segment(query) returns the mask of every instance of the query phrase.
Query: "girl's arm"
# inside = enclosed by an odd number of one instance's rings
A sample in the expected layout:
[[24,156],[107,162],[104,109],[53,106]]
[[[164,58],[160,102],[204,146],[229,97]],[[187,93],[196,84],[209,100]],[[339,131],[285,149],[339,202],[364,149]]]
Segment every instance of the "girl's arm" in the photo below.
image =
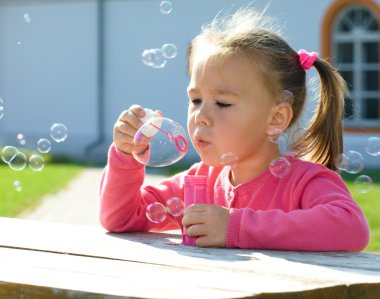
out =
[[160,231],[179,228],[179,220],[173,217],[168,214],[165,221],[158,224],[150,222],[146,217],[146,209],[149,204],[155,202],[159,202],[165,205],[167,200],[175,196],[179,197],[181,191],[178,177],[166,180],[155,186],[146,186],[142,187],[145,176],[145,167],[134,159],[133,156],[124,154],[117,149],[115,145],[112,145],[109,150],[108,161],[101,180],[100,189],[100,221],[103,227],[112,232],[135,231]]
[[[254,210],[250,208],[232,209],[229,219],[227,233],[227,247],[254,248],[288,250],[325,251],[361,251],[367,246],[369,239],[369,229],[368,224],[360,208],[355,202],[340,177],[334,172],[320,169],[319,173],[306,174],[299,178],[300,183],[291,190],[283,189],[283,196],[288,196],[292,202],[298,201],[299,208],[288,211],[282,209]],[[271,197],[267,194],[269,201]]]

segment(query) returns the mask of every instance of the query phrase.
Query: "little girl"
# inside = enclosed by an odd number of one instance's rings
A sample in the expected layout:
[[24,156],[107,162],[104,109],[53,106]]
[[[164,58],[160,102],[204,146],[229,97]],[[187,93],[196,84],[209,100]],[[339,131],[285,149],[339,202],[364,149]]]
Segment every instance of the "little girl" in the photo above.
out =
[[[188,51],[188,66],[190,78],[188,89],[189,104],[187,125],[192,144],[201,157],[201,162],[195,164],[186,171],[165,180],[154,186],[142,186],[145,174],[145,167],[132,157],[133,138],[146,112],[136,104],[121,114],[114,128],[114,142],[110,148],[108,161],[101,183],[100,221],[107,230],[114,232],[137,231],[161,231],[185,227],[188,237],[196,237],[196,246],[291,250],[326,251],[359,251],[365,248],[369,239],[369,228],[363,213],[353,199],[341,178],[336,172],[336,163],[342,150],[342,130],[341,121],[344,102],[345,86],[343,79],[329,63],[317,57],[316,53],[309,53],[303,50],[296,52],[273,30],[266,29],[267,19],[250,8],[243,8],[231,15],[216,19],[191,41]],[[169,217],[162,223],[152,223],[145,216],[146,207],[155,201],[165,204],[168,199],[175,197],[184,198],[183,179],[185,175],[204,175],[208,177],[207,204],[194,204],[185,209],[183,217]],[[291,144],[292,153],[281,155],[278,146],[278,136],[295,124],[303,109],[306,96],[306,70],[315,66],[320,78],[320,96],[316,112],[309,126],[300,138]],[[278,161],[285,161],[289,168],[279,176],[271,168]],[[233,165],[223,165],[222,156],[233,153]]]

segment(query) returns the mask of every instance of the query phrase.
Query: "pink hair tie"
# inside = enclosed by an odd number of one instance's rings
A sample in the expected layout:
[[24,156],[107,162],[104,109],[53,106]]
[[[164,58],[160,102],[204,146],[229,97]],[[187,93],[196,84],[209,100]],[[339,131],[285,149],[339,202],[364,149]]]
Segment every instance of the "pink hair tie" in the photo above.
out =
[[318,57],[318,53],[314,52],[312,52],[310,53],[303,49],[302,49],[298,51],[299,59],[301,66],[304,70],[309,70],[313,65],[315,61]]

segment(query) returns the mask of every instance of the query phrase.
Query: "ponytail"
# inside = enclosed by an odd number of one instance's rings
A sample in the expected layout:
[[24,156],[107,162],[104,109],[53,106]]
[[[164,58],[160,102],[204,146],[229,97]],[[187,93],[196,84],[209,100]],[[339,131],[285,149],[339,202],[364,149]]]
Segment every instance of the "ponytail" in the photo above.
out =
[[310,123],[308,128],[303,136],[294,143],[292,147],[296,154],[300,156],[306,156],[313,162],[321,164],[333,170],[337,170],[336,164],[339,153],[343,153],[342,120],[344,105],[344,98],[346,91],[346,85],[344,80],[338,72],[327,61],[320,59],[315,59],[314,66],[319,73],[320,83],[320,90],[319,101],[316,112]]

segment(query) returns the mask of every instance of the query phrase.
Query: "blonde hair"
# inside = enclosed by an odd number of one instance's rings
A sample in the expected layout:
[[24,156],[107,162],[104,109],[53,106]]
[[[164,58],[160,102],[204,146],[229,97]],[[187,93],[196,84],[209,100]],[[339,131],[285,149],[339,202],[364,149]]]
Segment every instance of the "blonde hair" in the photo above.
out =
[[[274,24],[271,18],[264,16],[264,12],[260,13],[248,6],[240,9],[232,14],[219,15],[208,25],[203,27],[201,33],[193,39],[188,48],[188,72],[191,73],[196,51],[202,51],[207,45],[212,46],[213,53],[209,56],[227,57],[231,55],[242,55],[249,58],[258,66],[268,90],[275,98],[279,98],[284,89],[290,91],[294,97],[292,102],[293,118],[290,123],[289,128],[297,121],[301,114],[306,100],[306,72],[300,65],[298,53],[292,49],[282,37],[279,29]],[[314,66],[318,72],[320,80],[319,100],[316,111],[308,127],[302,136],[290,145],[291,150],[300,157],[307,157],[310,161],[324,165],[333,170],[337,170],[335,165],[339,154],[343,152],[342,129],[342,118],[346,88],[345,82],[338,72],[325,60],[319,58],[314,62]]]

